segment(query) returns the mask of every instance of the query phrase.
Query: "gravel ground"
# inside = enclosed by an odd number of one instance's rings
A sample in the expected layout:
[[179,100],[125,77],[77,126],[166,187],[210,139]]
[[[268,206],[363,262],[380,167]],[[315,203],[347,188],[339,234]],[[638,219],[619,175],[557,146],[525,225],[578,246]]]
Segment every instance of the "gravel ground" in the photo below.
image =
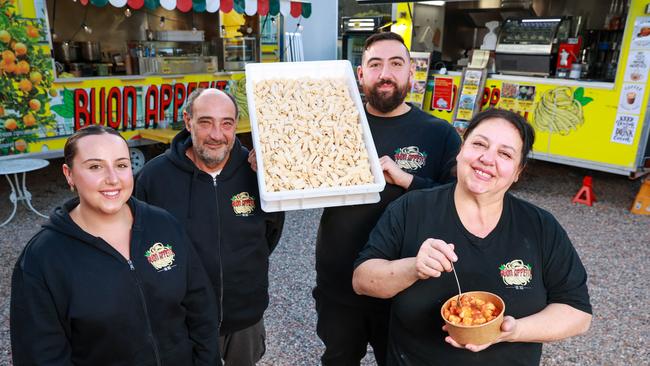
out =
[[[650,352],[647,347],[650,337],[649,287],[644,279],[650,277],[648,262],[650,251],[650,216],[631,215],[629,208],[642,182],[629,180],[625,177],[541,162],[531,162],[519,184],[512,189],[514,193],[552,212],[568,232],[589,273],[589,287],[595,316],[590,331],[585,335],[566,341],[545,345],[542,360],[542,365],[650,365]],[[315,283],[314,260],[314,240],[320,214],[320,209],[288,212],[282,241],[271,259],[271,304],[265,316],[268,336],[267,352],[260,365],[317,365],[323,347],[315,332],[316,319],[311,290]],[[9,317],[10,275],[16,259],[25,244],[45,220],[33,214],[21,206],[12,222],[0,229],[0,365],[10,365]],[[38,209],[48,212],[71,195],[60,172],[61,160],[52,160],[49,167],[29,174],[26,182],[34,197],[33,204]],[[599,200],[593,207],[571,204],[571,197],[580,188],[582,177],[588,174],[593,175],[595,194]],[[9,216],[8,187],[6,181],[0,182],[0,221]],[[370,354],[364,361],[363,365],[374,365]]]

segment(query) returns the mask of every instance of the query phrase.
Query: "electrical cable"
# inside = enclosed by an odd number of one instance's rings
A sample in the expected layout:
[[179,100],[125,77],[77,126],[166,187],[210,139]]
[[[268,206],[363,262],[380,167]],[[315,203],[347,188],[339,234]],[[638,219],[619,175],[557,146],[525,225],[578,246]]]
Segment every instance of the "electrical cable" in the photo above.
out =
[[70,41],[74,41],[74,39],[76,36],[86,23],[86,19],[88,11],[89,6],[86,6],[85,9],[83,18],[78,28],[75,32],[70,39]]
[[[285,47],[283,51],[280,56],[280,61],[284,60],[286,53],[290,46],[289,47],[289,42],[286,43],[288,43]],[[296,28],[293,33],[296,33],[298,30],[301,24],[300,23],[302,19],[302,16],[300,16],[297,23]]]

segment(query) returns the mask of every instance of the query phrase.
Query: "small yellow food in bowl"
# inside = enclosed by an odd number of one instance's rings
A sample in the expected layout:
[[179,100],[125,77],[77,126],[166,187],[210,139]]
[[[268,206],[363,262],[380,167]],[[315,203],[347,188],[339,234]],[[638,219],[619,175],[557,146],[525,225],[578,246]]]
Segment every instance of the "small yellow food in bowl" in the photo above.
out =
[[502,299],[498,296],[489,292],[477,291],[462,293],[459,305],[458,300],[458,295],[453,296],[444,303],[441,309],[441,315],[446,323],[448,332],[453,339],[460,344],[470,344],[479,345],[489,343],[493,341],[499,336],[501,324],[503,320],[505,305]]

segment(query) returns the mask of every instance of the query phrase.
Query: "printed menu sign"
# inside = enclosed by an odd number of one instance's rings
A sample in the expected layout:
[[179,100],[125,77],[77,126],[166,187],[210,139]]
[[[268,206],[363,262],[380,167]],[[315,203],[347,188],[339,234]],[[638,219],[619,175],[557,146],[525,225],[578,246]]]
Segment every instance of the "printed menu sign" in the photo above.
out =
[[481,81],[482,74],[482,70],[467,70],[463,81],[463,85],[462,94],[469,95],[477,95]]
[[476,104],[478,94],[482,82],[483,70],[473,70],[467,69],[465,72],[462,84],[456,115],[456,119],[459,120],[469,121],[473,116]]
[[480,108],[480,104],[482,100],[482,94],[485,81],[485,77],[484,70],[478,69],[465,69],[460,90],[455,113],[453,120],[453,125],[459,134],[462,135],[467,127],[468,123],[474,115]]
[[642,104],[644,96],[645,89],[645,85],[639,84],[623,84],[620,97],[619,106],[619,112],[627,113],[632,114],[640,114]]
[[650,17],[637,17],[636,19],[632,37],[631,47],[632,49],[639,48],[650,48]]
[[650,68],[650,51],[630,51],[628,58],[625,75],[624,82],[634,82],[645,83],[648,77],[648,71]]
[[499,108],[506,109],[524,115],[533,112],[533,102],[535,98],[536,91],[536,87],[532,85],[515,84],[505,82],[502,84],[499,104]]
[[615,121],[613,129],[611,138],[611,142],[632,145],[636,131],[637,126],[639,117],[631,115],[618,114]]
[[447,111],[451,111],[453,107],[453,79],[446,77],[436,77],[434,80],[434,88],[431,101],[431,109],[437,109]]
[[457,115],[456,114],[457,119],[462,120],[468,121],[472,118],[474,110],[474,106],[476,101],[476,95],[461,95],[458,106]]
[[412,85],[406,100],[417,106],[418,108],[422,108],[426,91],[426,86],[429,66],[430,58],[430,53],[426,52],[410,52],[411,61],[415,66],[415,72]]

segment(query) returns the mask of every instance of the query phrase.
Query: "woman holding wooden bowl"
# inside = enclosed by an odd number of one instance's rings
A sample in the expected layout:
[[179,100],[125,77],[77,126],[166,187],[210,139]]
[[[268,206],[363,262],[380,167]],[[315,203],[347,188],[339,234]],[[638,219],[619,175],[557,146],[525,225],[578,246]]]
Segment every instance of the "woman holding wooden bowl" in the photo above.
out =
[[[534,130],[521,116],[508,111],[492,109],[477,114],[470,122],[464,134],[464,141],[457,157],[457,183],[430,189],[411,192],[390,205],[371,234],[355,265],[353,287],[358,294],[382,298],[393,298],[390,324],[388,353],[389,365],[536,365],[540,362],[542,343],[564,339],[588,331],[592,317],[587,286],[587,274],[566,232],[550,213],[508,193],[508,189],[518,180],[534,141]],[[453,263],[463,291],[486,291],[499,296],[505,304],[505,314],[495,339],[487,344],[460,344],[447,334],[448,327],[441,317],[441,308],[448,299],[459,292],[452,270]]]

